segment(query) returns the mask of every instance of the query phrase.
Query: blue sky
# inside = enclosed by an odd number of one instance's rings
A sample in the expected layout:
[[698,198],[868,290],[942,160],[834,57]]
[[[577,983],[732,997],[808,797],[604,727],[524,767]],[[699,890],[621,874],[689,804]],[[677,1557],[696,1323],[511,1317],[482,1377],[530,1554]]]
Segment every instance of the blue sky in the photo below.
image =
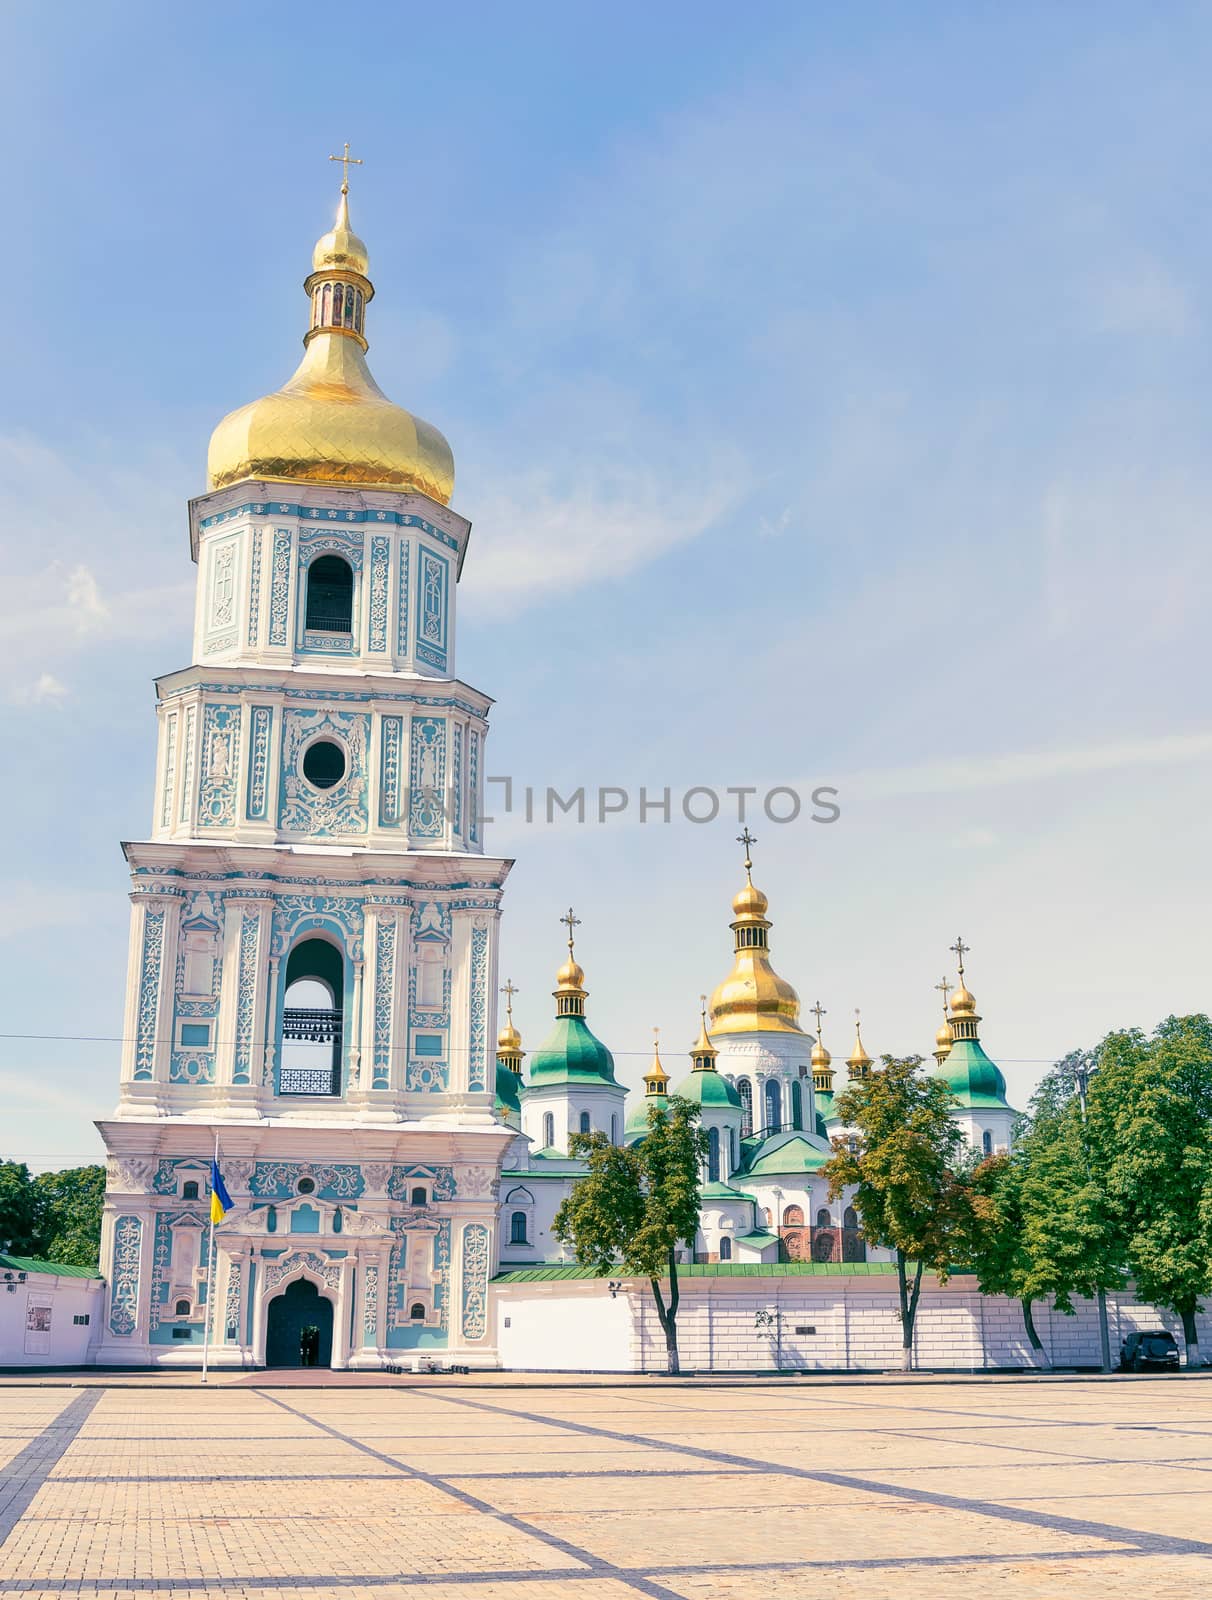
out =
[[[825,1040],[844,1056],[856,1005],[872,1052],[928,1049],[950,943],[963,932],[988,1045],[1021,1105],[1043,1066],[1076,1043],[1210,1003],[1208,613],[1212,484],[1208,445],[1212,14],[1206,6],[735,6],[366,5],[340,34],[330,6],[74,6],[10,11],[0,75],[9,301],[0,402],[0,721],[6,746],[0,898],[5,1032],[94,1040],[0,1039],[3,1150],[54,1166],[98,1152],[90,1120],[114,1105],[128,912],[119,842],[149,827],[154,676],[188,657],[191,586],[184,501],[204,487],[205,442],[219,416],[290,374],[305,320],[301,282],[336,195],[327,155],[347,137],[367,162],[354,178],[353,216],[372,253],[371,367],[390,396],[440,425],[456,451],[456,507],[476,524],[461,591],[460,672],[497,698],[489,767],[539,786],[837,785],[843,814],[834,826],[753,824],[778,968],[828,1012]],[[697,999],[729,970],[728,902],[740,879],[734,823],[530,828],[511,818],[490,833],[490,847],[516,856],[502,943],[528,1047],[546,1030],[564,906],[577,905],[593,1022],[635,1082],[657,1023],[672,1067],[694,1036]]]

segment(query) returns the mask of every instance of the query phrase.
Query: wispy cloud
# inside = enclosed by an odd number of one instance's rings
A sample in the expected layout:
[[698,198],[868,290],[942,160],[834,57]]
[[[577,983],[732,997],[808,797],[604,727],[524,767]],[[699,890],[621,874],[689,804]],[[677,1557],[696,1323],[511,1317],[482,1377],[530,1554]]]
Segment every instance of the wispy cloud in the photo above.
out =
[[44,672],[31,682],[20,684],[12,689],[8,697],[11,704],[29,706],[58,705],[69,696],[71,691],[52,673]]

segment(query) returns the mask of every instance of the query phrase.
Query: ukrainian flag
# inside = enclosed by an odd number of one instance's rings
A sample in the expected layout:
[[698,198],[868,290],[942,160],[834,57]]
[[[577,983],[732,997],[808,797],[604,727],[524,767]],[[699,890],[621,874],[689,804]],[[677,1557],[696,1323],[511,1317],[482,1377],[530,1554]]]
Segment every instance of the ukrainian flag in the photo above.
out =
[[224,1183],[220,1170],[218,1160],[214,1158],[211,1165],[211,1176],[210,1219],[213,1225],[219,1223],[227,1212],[233,1208],[233,1203]]

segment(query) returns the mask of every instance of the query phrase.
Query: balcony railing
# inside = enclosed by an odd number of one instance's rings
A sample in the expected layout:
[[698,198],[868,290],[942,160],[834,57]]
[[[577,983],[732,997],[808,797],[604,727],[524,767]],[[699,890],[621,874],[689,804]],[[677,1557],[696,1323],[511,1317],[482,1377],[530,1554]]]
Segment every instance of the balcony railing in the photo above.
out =
[[282,1044],[330,1045],[329,1061],[304,1064],[282,1064],[279,1077],[279,1091],[280,1095],[339,1096],[341,1089],[341,1062],[342,1016],[341,1011],[304,1008],[286,1008],[283,1013]]

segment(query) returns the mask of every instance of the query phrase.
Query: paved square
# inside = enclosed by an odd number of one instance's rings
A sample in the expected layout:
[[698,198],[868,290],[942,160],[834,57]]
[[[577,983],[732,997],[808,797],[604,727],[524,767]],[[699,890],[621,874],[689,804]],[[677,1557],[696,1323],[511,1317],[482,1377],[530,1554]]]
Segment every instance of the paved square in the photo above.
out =
[[1212,1590],[1212,1382],[1196,1379],[851,1383],[509,1384],[489,1378],[450,1385],[271,1387],[249,1377],[203,1391],[180,1380],[0,1388],[0,1594],[118,1600],[168,1593],[180,1600],[385,1600],[405,1595],[433,1600],[621,1600],[638,1595],[676,1600],[803,1600],[808,1595],[944,1597],[996,1588],[1002,1596],[1187,1597]]

